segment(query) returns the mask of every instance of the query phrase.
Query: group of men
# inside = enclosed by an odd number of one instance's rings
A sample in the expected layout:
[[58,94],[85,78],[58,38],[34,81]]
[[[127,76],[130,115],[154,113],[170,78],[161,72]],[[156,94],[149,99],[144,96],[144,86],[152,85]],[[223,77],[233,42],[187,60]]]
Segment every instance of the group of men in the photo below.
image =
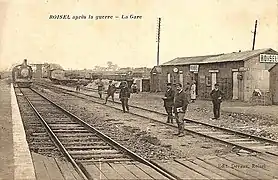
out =
[[[190,89],[189,87],[190,87],[188,83],[187,82],[187,86],[184,90],[182,87],[182,84],[178,83],[174,85],[176,85],[176,91],[172,88],[172,84],[171,83],[167,83],[167,89],[165,93],[165,95],[162,99],[164,100],[164,106],[168,116],[167,119],[167,123],[173,123],[174,118],[175,119],[177,123],[178,127],[178,133],[174,134],[180,137],[184,136],[184,124],[185,118],[184,120],[185,115],[188,105],[191,102],[189,101],[194,102],[196,98],[196,94],[191,95],[193,90],[195,94],[196,92],[196,84],[194,81],[193,84]],[[213,90],[211,91],[210,95],[212,99],[214,117],[211,119],[218,119],[220,116],[220,105],[222,101],[223,96],[223,92],[219,90],[219,85],[216,83]]]
[[[167,123],[174,123],[173,120],[175,119],[178,126],[178,133],[173,134],[180,137],[184,136],[184,122],[186,122],[184,118],[188,106],[190,102],[194,103],[196,99],[196,84],[195,80],[191,86],[188,82],[183,90],[182,84],[179,83],[175,84],[176,89],[174,91],[172,83],[167,83],[167,89],[163,98],[164,102],[164,106],[167,113]],[[220,116],[220,105],[222,101],[223,96],[223,92],[219,90],[219,85],[216,83],[213,89],[210,94],[212,100],[214,117],[211,119],[218,119]],[[122,106],[123,112],[129,112],[129,108],[128,101],[130,97],[130,90],[126,81],[120,82],[119,89],[120,89],[119,96]],[[110,95],[114,104],[114,95],[117,89],[117,88],[111,79],[108,85],[107,91],[107,95],[104,104],[106,104]],[[98,94],[102,100],[102,96],[104,89],[104,84],[100,78],[97,83],[98,89]]]
[[[128,87],[128,85],[126,81],[122,81],[119,86],[118,88],[120,89],[119,96],[120,102],[121,100],[122,108],[124,113],[129,111],[128,101],[130,97],[130,91]],[[114,104],[114,95],[117,89],[117,88],[113,82],[114,81],[110,80],[108,85],[107,92],[107,96],[106,96],[104,104],[106,104],[108,100],[109,97],[111,97]],[[104,90],[104,84],[100,78],[99,81],[97,83],[98,89],[98,93],[101,99],[102,99],[102,95]]]

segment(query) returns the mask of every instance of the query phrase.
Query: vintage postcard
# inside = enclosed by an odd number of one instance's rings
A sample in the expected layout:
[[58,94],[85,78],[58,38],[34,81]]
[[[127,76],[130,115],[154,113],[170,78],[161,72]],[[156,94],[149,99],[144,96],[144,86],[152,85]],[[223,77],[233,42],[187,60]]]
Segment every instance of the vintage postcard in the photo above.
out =
[[278,17],[278,0],[136,0],[0,0],[0,163],[0,180],[36,180],[123,179],[178,179],[278,179]]

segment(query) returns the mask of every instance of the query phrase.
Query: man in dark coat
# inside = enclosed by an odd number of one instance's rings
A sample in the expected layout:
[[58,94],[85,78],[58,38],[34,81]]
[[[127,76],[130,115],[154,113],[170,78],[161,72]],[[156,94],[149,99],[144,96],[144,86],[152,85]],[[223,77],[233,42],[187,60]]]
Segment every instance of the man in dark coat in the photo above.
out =
[[211,91],[210,95],[212,100],[213,106],[213,108],[214,118],[211,119],[218,119],[220,116],[220,107],[223,97],[224,94],[223,93],[220,89],[219,91],[219,86],[216,82],[214,89]]
[[110,80],[109,83],[107,91],[107,95],[105,101],[104,105],[105,104],[106,104],[109,97],[111,96],[113,103],[114,101],[114,94],[116,90],[116,88],[114,84],[113,85],[112,80]]
[[189,103],[189,99],[188,94],[186,94],[182,88],[182,85],[179,83],[178,82],[176,89],[177,87],[177,91],[175,95],[174,102],[174,110],[175,118],[177,122],[178,126],[178,133],[174,135],[178,135],[180,137],[184,136],[184,119],[185,113],[187,109],[187,107]]
[[81,84],[80,79],[78,79],[76,87],[76,91],[80,91],[80,88]]
[[120,90],[119,97],[122,104],[123,112],[126,113],[124,112],[129,112],[128,99],[129,101],[130,95],[130,91],[128,87],[127,82],[123,81],[125,82],[122,82],[120,86]]
[[101,78],[99,78],[99,81],[97,83],[98,89],[98,93],[100,97],[100,99],[104,99],[102,97],[102,95],[104,88],[104,83],[103,83]]
[[167,123],[173,123],[173,111],[174,99],[175,93],[173,89],[172,90],[172,85],[171,83],[167,83],[167,89],[165,93],[165,95],[162,99],[164,100],[164,106],[168,116],[167,121]]

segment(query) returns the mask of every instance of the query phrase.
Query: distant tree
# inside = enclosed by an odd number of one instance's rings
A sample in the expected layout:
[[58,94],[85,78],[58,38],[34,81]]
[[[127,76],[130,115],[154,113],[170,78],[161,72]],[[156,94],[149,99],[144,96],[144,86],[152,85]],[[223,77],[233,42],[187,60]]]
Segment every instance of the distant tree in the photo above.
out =
[[99,71],[101,67],[99,66],[94,66],[94,70],[97,71]]
[[112,61],[108,61],[107,63],[108,69],[112,69],[111,68],[113,65]]
[[113,64],[111,68],[113,71],[117,71],[119,68],[117,64]]
[[114,64],[110,61],[108,61],[107,64],[108,67],[107,68],[108,71],[115,71],[119,69],[117,68],[119,68],[117,64]]

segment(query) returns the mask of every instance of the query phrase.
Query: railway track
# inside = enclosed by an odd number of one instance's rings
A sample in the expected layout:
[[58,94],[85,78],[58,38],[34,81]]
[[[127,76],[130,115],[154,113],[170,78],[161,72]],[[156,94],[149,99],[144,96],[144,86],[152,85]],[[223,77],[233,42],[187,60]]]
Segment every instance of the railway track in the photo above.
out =
[[[201,122],[188,119],[186,119],[185,130],[191,133],[197,134],[203,136],[231,145],[237,148],[246,150],[250,152],[272,154],[270,155],[278,156],[278,142],[274,140],[269,139],[252,135],[234,130],[213,125],[206,123]],[[153,121],[167,126],[176,127],[175,125],[169,124],[164,122],[167,115],[163,113],[144,108],[130,105],[130,109],[129,113],[143,118],[146,118]],[[67,89],[51,85],[47,85],[40,83],[38,84],[46,88],[51,88],[70,95],[73,96],[94,102],[94,103],[103,104],[103,100],[101,100],[96,96],[89,94],[81,92],[76,92],[72,90]],[[120,102],[115,102],[114,104],[104,105],[116,109],[121,110]]]
[[41,154],[45,156],[60,157],[62,155],[59,150],[52,141],[43,125],[37,117],[35,113],[31,107],[26,102],[25,98],[18,87],[17,89],[16,87],[15,91],[19,106],[19,107],[23,121],[24,128],[26,132],[27,140],[27,141],[29,145],[29,149],[34,152]]
[[36,91],[29,88],[23,88],[19,90],[25,97],[28,103],[39,118],[46,129],[51,138],[62,153],[70,162],[83,179],[93,179],[94,177],[86,164],[91,163],[113,163],[138,162],[148,166],[153,175],[148,177],[155,176],[166,179],[176,179],[175,175],[153,163],[141,157],[129,150],[87,123],[73,114],[64,109]]

